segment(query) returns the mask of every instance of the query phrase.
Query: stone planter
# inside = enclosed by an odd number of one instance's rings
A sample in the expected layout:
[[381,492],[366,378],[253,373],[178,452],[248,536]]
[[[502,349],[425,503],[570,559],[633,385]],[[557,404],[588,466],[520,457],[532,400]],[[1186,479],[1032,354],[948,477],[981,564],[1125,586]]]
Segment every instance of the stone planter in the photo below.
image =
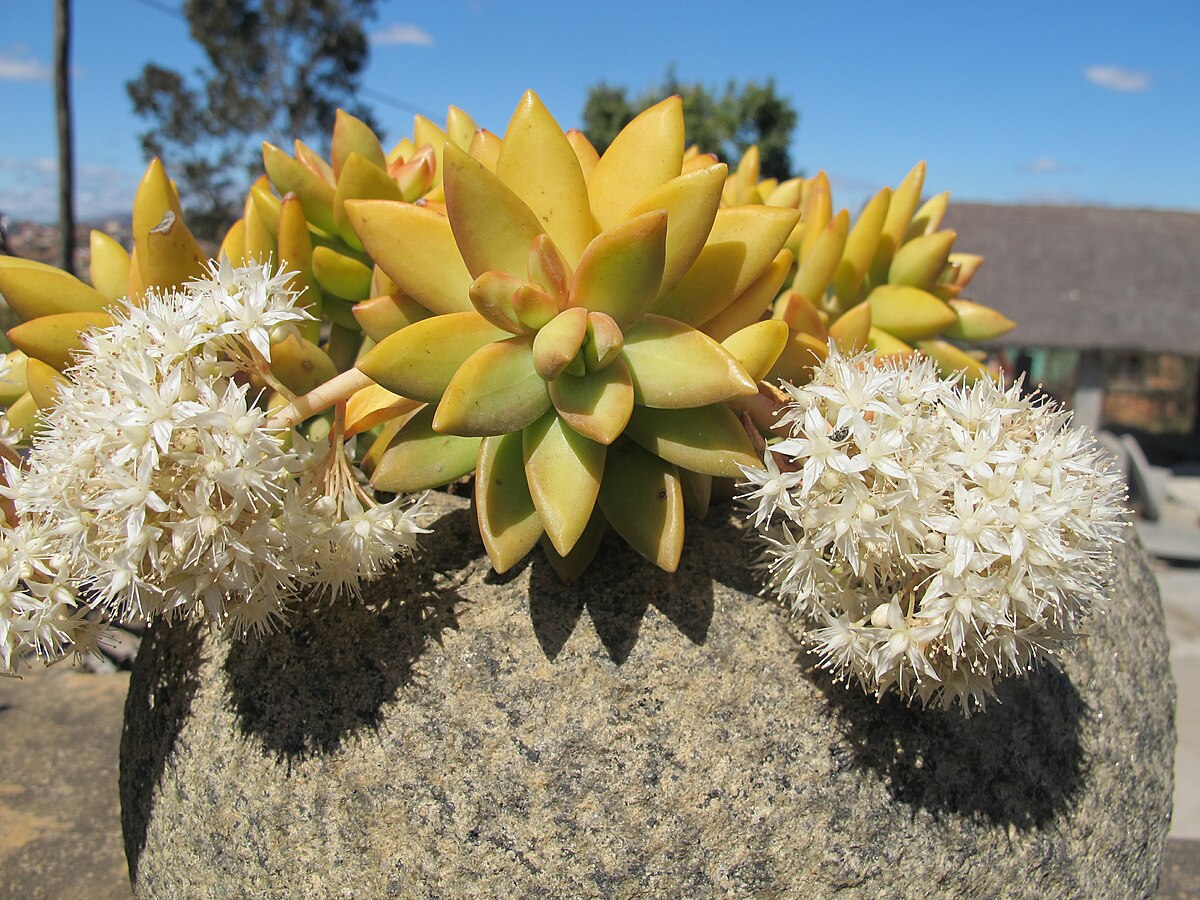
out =
[[1003,685],[1002,706],[974,719],[874,700],[836,685],[802,653],[783,613],[754,598],[745,545],[730,521],[692,523],[680,573],[666,577],[611,539],[583,582],[566,589],[540,558],[503,578],[492,573],[479,549],[465,501],[440,495],[428,552],[358,604],[299,610],[292,630],[259,642],[233,643],[190,627],[152,627],[132,677],[121,754],[122,823],[135,891],[139,897],[778,896],[894,896],[1133,897],[1153,895],[1171,808],[1174,698],[1160,603],[1140,548],[1124,548],[1107,613],[1093,621],[1091,639],[1064,668]]

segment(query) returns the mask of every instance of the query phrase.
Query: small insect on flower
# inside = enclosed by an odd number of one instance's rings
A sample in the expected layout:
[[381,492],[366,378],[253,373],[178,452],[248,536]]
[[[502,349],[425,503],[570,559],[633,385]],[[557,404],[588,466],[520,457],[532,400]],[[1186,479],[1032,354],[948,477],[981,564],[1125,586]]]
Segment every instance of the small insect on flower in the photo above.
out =
[[1082,429],[1069,428],[1069,413],[1054,405],[1022,396],[1019,384],[1004,388],[984,379],[971,386],[941,378],[928,360],[878,361],[870,354],[846,357],[833,350],[808,385],[783,387],[791,399],[777,419],[782,439],[766,450],[766,471],[745,469],[742,498],[759,533],[767,588],[807,626],[807,638],[828,670],[878,696],[894,688],[902,697],[948,708],[957,703],[966,716],[993,696],[995,679],[1056,661],[1073,642],[1083,619],[1099,604],[1125,520],[1123,482],[1111,460]]

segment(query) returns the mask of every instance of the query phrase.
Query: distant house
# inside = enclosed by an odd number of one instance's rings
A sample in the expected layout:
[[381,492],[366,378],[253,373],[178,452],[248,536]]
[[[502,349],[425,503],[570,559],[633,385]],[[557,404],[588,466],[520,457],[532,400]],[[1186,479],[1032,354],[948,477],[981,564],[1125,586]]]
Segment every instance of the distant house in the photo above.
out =
[[[1101,419],[1106,361],[1111,381],[1115,361],[1162,360],[1169,354],[1179,359],[1164,371],[1180,374],[1191,383],[1165,387],[1160,365],[1142,366],[1146,390],[1188,395],[1194,431],[1196,415],[1197,367],[1200,363],[1200,213],[1096,207],[1028,206],[952,203],[945,224],[960,234],[955,247],[986,256],[986,261],[966,291],[968,297],[998,309],[1018,322],[1018,327],[994,343],[1013,352],[1025,351],[1025,362],[1046,351],[1071,351],[1076,418],[1096,427]],[[1157,388],[1152,374],[1159,371]]]

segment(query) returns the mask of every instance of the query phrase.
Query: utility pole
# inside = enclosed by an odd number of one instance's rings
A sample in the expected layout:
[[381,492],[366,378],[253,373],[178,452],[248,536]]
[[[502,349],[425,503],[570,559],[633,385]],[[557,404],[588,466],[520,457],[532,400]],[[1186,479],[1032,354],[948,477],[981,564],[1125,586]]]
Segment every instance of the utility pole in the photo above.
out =
[[75,232],[73,160],[73,144],[71,114],[70,75],[70,0],[55,0],[55,80],[56,114],[59,150],[59,221],[61,256],[61,268],[74,274],[74,260],[76,243]]

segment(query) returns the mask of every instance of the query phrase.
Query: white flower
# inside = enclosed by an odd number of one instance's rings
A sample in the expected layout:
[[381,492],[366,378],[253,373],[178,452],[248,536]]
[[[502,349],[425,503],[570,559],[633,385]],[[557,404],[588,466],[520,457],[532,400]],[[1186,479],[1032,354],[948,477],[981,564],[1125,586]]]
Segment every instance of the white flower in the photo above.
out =
[[1123,485],[1111,462],[1082,430],[1068,428],[1069,413],[1021,396],[1019,385],[1004,389],[984,379],[969,387],[940,379],[928,360],[877,363],[870,354],[847,358],[833,351],[807,386],[783,386],[792,400],[778,418],[783,439],[767,450],[766,471],[746,469],[744,498],[761,536],[768,586],[809,628],[807,636],[828,669],[878,695],[894,687],[903,696],[948,707],[957,702],[967,714],[994,695],[993,680],[1059,657],[1073,641],[1083,618],[1102,600],[1113,544],[1124,526]]

